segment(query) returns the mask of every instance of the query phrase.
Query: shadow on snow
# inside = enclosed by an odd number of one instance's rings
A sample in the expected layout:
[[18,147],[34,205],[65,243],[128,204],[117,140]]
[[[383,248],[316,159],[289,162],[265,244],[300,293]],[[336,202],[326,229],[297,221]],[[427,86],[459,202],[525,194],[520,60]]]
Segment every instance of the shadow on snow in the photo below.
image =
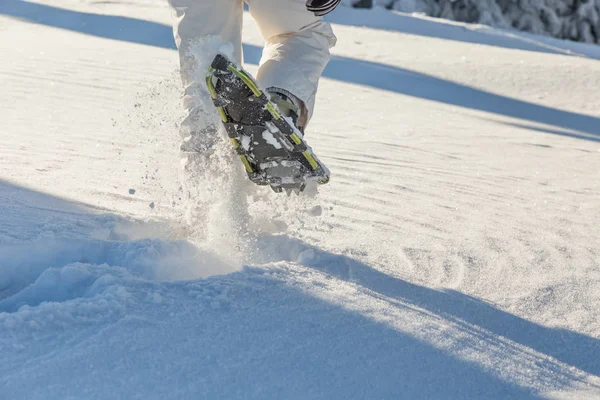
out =
[[[397,12],[379,8],[369,9],[357,9],[341,8],[324,17],[333,24],[361,27],[398,32],[404,34],[468,43],[518,50],[555,54],[583,56],[600,60],[600,49],[586,44],[558,39],[511,30],[498,29],[480,25],[457,23],[443,19],[415,17]],[[356,41],[362,41],[358,37]]]
[[[542,127],[536,129],[542,132],[593,141],[600,141],[600,118],[583,114],[575,113],[510,98],[406,69],[380,63],[339,56],[333,56],[323,75],[331,79],[362,85],[415,97],[505,116],[575,131],[571,132]],[[126,17],[85,13],[17,0],[9,0],[0,5],[0,13],[29,22],[65,29],[105,38],[171,49],[175,49],[171,27],[159,23]],[[245,61],[252,64],[259,64],[262,48],[253,45],[244,44]],[[394,18],[411,19],[400,15],[390,13]]]
[[[370,398],[514,398],[538,398],[531,389],[505,382],[477,364],[453,356],[428,344],[425,338],[416,338],[360,314],[313,297],[283,281],[269,278],[261,281],[260,276],[270,270],[259,267],[247,267],[244,271],[202,280],[166,284],[165,289],[177,291],[186,284],[230,286],[232,281],[239,289],[232,288],[229,297],[242,306],[241,312],[207,312],[201,307],[169,323],[187,332],[174,331],[182,339],[161,337],[160,333],[172,331],[162,329],[149,339],[157,349],[164,345],[170,349],[153,356],[197,353],[197,363],[181,365],[177,374],[182,379],[188,376],[191,387],[197,382],[206,390],[219,391],[228,386],[232,397],[237,393],[260,393],[257,381],[278,392],[281,398],[323,398],[350,398],[361,393]],[[148,280],[155,276],[143,272],[162,270],[165,253],[179,253],[191,246],[156,238],[149,242],[131,237],[146,231],[143,227],[119,229],[119,225],[132,223],[115,215],[91,213],[90,207],[0,181],[0,207],[7,212],[0,216],[0,253],[3,259],[0,276],[5,287],[17,286],[21,292],[48,268],[59,268],[73,262],[103,263],[126,268]],[[482,340],[493,344],[496,337],[503,337],[594,375],[600,375],[600,340],[568,330],[548,328],[523,319],[456,291],[437,291],[388,276],[355,259],[331,253],[284,236],[267,236],[258,242],[266,261],[297,260],[301,252],[311,248],[315,256],[303,262],[305,266],[360,286],[382,296],[401,301],[400,308],[416,306],[464,329],[468,336],[482,335]],[[543,358],[537,366],[544,375],[552,372],[557,385],[563,388],[575,385],[579,379],[551,361]],[[105,239],[94,239],[98,249],[94,251],[73,245],[73,241],[86,241],[83,236],[106,230],[108,225],[112,229]],[[49,298],[37,298],[29,305],[34,307],[45,302],[75,300],[77,292],[53,298],[48,291]],[[143,366],[149,354],[128,351],[124,347],[121,356]],[[23,276],[10,273],[11,265],[19,269],[30,268],[29,282],[10,282]],[[19,252],[12,251],[17,260],[9,256],[7,249],[18,249],[27,255],[33,251],[35,257],[17,266]],[[5,311],[15,312],[18,308],[10,299],[20,294],[12,291],[0,302],[9,307]],[[46,250],[39,239],[54,238],[63,248]],[[142,262],[136,262],[136,248],[151,247],[152,252],[142,252]],[[210,343],[194,342],[194,336],[199,339],[210,337]],[[159,371],[149,370],[146,379]],[[236,385],[230,386],[232,377],[236,376]],[[157,306],[147,309],[151,315]],[[33,231],[39,238],[31,237]]]
[[[165,283],[161,286],[162,296],[173,300],[166,303],[139,303],[118,326],[97,326],[93,341],[74,354],[79,341],[89,341],[77,323],[60,325],[55,339],[53,332],[28,339],[27,348],[36,349],[46,362],[37,363],[35,352],[29,357],[30,368],[23,376],[15,366],[4,384],[11,393],[31,394],[34,388],[19,382],[33,372],[42,383],[53,377],[48,396],[71,394],[84,389],[89,393],[101,382],[110,381],[114,393],[158,396],[182,389],[206,398],[262,398],[267,397],[291,399],[403,398],[412,399],[451,398],[526,399],[539,397],[531,389],[504,381],[477,364],[453,356],[420,339],[354,312],[309,295],[286,280],[273,278],[273,268],[248,267],[243,271],[202,280]],[[465,318],[498,334],[506,334],[534,347],[541,342],[548,353],[565,359],[566,355],[556,354],[559,347],[573,352],[586,345],[585,353],[575,353],[579,359],[567,359],[574,365],[584,368],[598,357],[597,342],[572,332],[556,332],[517,318],[458,293],[441,293],[386,276],[355,260],[313,248],[319,256],[308,266],[345,280],[347,270],[352,269],[358,277],[355,282],[381,294],[403,299],[436,313],[443,319]],[[85,206],[0,181],[0,208],[12,211],[0,216],[0,254],[15,244],[29,245],[29,252],[39,246],[39,242],[27,237],[27,232],[67,238],[79,237],[96,222],[103,231],[107,219],[120,223],[118,216],[90,214]],[[76,282],[76,290],[57,297],[51,289],[36,293],[24,315],[31,315],[37,306],[45,304],[49,313],[48,302],[76,302],[101,276],[90,274],[88,281]],[[104,240],[103,250],[112,243],[126,247],[120,258],[99,261],[138,272],[131,262],[131,253],[139,244],[122,235]],[[44,246],[37,250],[34,269],[39,276],[47,269],[74,268],[60,263],[78,262],[67,257],[56,258],[54,253],[44,254]],[[217,293],[226,287],[229,307],[217,308],[203,304],[213,300],[193,299],[190,292]],[[267,242],[274,246],[309,248],[306,244],[283,237],[268,237]],[[10,300],[24,294],[31,296],[26,287],[0,301],[7,304],[5,311],[19,313],[19,307]],[[5,257],[0,267],[0,275],[10,287],[10,273],[11,257]],[[559,387],[574,385],[577,380],[559,371]],[[21,222],[21,238],[6,239],[16,220]],[[151,289],[146,282],[126,289],[133,295]],[[53,274],[52,286],[65,287],[60,274]],[[79,357],[84,357],[86,366],[93,365],[92,372],[77,367]],[[152,253],[145,256],[145,265],[160,264],[160,258],[152,259]],[[127,373],[111,367],[115,364],[133,366]],[[17,357],[8,346],[2,356],[6,359]],[[62,251],[75,256],[67,240]],[[57,369],[68,374],[66,382],[55,373]],[[53,348],[53,362],[48,360],[47,346]],[[54,230],[50,221],[61,219],[61,225]],[[6,340],[21,337],[14,330]],[[98,301],[106,308],[110,303],[100,297]],[[14,352],[24,355],[17,342]],[[103,343],[104,339],[110,343],[110,352]],[[94,297],[84,299],[88,307]],[[122,313],[126,304],[117,304]],[[148,382],[161,382],[158,388]],[[525,330],[510,334],[509,330]]]
[[[232,393],[259,393],[257,382],[277,390],[282,398],[305,398],[308,389],[324,398],[351,398],[360,393],[389,398],[435,398],[537,398],[529,389],[504,382],[475,364],[451,356],[419,340],[365,317],[312,297],[281,283],[253,294],[256,308],[253,313],[236,315],[235,325],[220,326],[233,331],[248,332],[242,344],[262,356],[239,363],[240,354],[229,354],[227,349],[234,348],[243,355],[245,348],[233,346],[240,336],[215,335],[210,347],[202,343],[193,344],[193,331],[199,328],[190,323],[188,328],[192,336],[182,346],[171,349],[173,354],[189,352],[195,346],[221,358],[217,364],[209,365],[215,381],[222,380],[215,388],[229,387]],[[600,375],[600,340],[568,330],[548,328],[523,319],[456,291],[437,291],[388,276],[354,259],[313,248],[318,256],[306,265],[343,280],[349,280],[376,293],[415,305],[457,324],[464,322],[498,336],[504,337],[594,375]],[[600,119],[512,99],[397,67],[343,57],[334,57],[325,73],[326,77],[417,97],[579,131],[581,139],[598,140]],[[170,49],[174,49],[171,28],[165,25],[132,18],[84,13],[21,1],[5,1],[0,6],[0,13],[27,21],[106,38]],[[61,211],[86,215],[85,207],[7,183],[0,183],[0,193],[14,193],[21,197],[37,197],[45,204],[60,204]],[[12,229],[36,229],[37,213],[50,211],[22,204],[13,210],[21,214],[18,219],[2,220],[1,234],[10,236]],[[61,263],[82,261],[48,257],[41,252],[35,274]],[[181,378],[197,379],[201,365],[184,365],[179,373]],[[245,44],[245,56],[248,62],[258,64],[261,48]],[[304,243],[284,237],[271,237],[268,242],[284,241],[285,248],[294,243],[299,249],[311,248]],[[219,279],[247,279],[254,267],[245,272],[235,273]],[[128,244],[126,235],[106,238],[107,243]],[[149,357],[147,353],[134,354],[124,351],[124,357],[139,358]],[[271,301],[261,302],[261,298],[286,299],[285,304],[279,305]],[[0,245],[0,250],[13,246],[14,238]],[[115,256],[111,263],[127,265],[127,261]],[[314,389],[296,386],[294,382],[310,383]],[[98,223],[98,218],[115,218],[94,216],[88,219],[90,224]],[[238,385],[223,384],[235,375]],[[218,369],[229,360],[234,369]],[[220,315],[214,314],[215,326],[222,322]],[[204,354],[198,354],[198,361],[203,360]]]
[[352,282],[388,298],[400,300],[424,309],[441,317],[445,320],[452,321],[460,325],[464,322],[468,325],[480,328],[492,334],[486,339],[492,341],[494,336],[505,338],[596,376],[600,376],[600,340],[566,329],[545,327],[501,310],[483,301],[453,290],[437,290],[410,283],[383,273],[355,259],[342,255],[327,252],[296,239],[283,236],[268,237],[264,242],[263,249],[266,255],[282,260],[295,261],[301,253],[308,249],[312,250],[316,256],[303,260],[303,265],[313,268],[346,281]]
[[128,17],[97,14],[77,11],[41,4],[18,0],[1,0],[0,5],[0,15],[6,15],[23,21],[72,31],[98,37],[169,49],[176,49],[172,28],[164,24]]

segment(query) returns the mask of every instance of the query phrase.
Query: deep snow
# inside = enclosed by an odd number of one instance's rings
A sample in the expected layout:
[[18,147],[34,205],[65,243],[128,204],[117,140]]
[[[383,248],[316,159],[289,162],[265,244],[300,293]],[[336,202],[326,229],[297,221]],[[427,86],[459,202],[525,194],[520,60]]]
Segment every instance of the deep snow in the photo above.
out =
[[[287,197],[245,186],[225,146],[208,162],[200,159],[182,167],[177,150],[177,126],[182,114],[168,7],[159,1],[110,2],[55,0],[39,3],[10,0],[0,3],[0,121],[0,399],[216,399],[360,399],[600,398],[600,102],[600,48],[500,30],[415,17],[384,11],[337,10],[330,18],[340,39],[321,85],[317,108],[306,139],[332,172],[332,181],[315,196]],[[245,26],[245,54],[248,70],[255,72],[262,40],[249,17]]]

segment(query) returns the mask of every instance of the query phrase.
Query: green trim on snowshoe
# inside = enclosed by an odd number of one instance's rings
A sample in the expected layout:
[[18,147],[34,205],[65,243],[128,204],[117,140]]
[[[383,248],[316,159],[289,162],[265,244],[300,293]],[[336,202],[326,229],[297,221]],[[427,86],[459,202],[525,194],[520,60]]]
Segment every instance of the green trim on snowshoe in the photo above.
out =
[[[329,181],[329,171],[316,157],[310,148],[306,144],[295,126],[282,116],[276,105],[272,103],[250,75],[221,55],[216,55],[206,77],[207,88],[229,136],[232,144],[244,166],[250,180],[259,185],[269,185],[277,192],[293,190],[303,190],[308,180],[313,180],[323,185]],[[249,146],[241,146],[242,137],[251,139]],[[240,90],[244,86],[249,90],[246,96]],[[270,140],[264,135],[268,133],[273,136]],[[271,140],[275,140],[280,145],[272,144]],[[261,113],[261,109],[267,113]]]

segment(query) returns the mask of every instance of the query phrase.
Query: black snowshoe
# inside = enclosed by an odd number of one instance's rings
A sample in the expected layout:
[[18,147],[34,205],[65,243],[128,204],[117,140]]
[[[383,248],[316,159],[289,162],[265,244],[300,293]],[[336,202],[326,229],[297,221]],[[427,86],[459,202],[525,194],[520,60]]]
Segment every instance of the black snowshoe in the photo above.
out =
[[302,133],[295,125],[292,119],[284,115],[259,87],[250,75],[220,54],[213,60],[206,79],[207,87],[231,141],[245,168],[250,180],[259,185],[269,185],[276,192],[302,191],[310,180],[321,184],[329,182],[329,170],[318,159],[304,140]]

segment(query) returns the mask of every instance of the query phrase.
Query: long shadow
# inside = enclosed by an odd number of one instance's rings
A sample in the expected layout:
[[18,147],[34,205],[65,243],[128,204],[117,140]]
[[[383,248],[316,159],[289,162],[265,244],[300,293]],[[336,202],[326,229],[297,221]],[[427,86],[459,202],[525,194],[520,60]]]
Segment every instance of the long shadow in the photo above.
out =
[[[71,30],[95,36],[170,49],[175,49],[171,26],[149,21],[128,17],[106,15],[82,12],[19,0],[5,0],[0,5],[0,13],[27,21],[63,29]],[[492,32],[475,31],[456,26],[423,19],[418,19],[397,13],[377,9],[368,12],[342,8],[326,17],[333,23],[355,26],[367,26],[372,28],[397,31],[403,33],[435,38],[514,49],[559,54],[572,54],[571,50],[560,48],[559,40],[551,45],[541,42],[546,38],[529,39],[524,36],[501,36]],[[600,51],[587,56],[600,58]],[[569,42],[570,46],[578,45]]]
[[[323,75],[336,80],[358,84],[415,97],[524,120],[578,131],[588,135],[580,135],[586,139],[592,140],[600,138],[600,118],[583,114],[575,113],[527,102],[488,92],[421,73],[398,67],[367,61],[338,56],[332,58]],[[548,133],[557,133],[549,130]]]
[[176,49],[172,27],[151,21],[127,17],[106,15],[76,11],[47,5],[18,0],[1,0],[0,5],[0,14],[5,15],[28,22],[77,32],[98,37],[146,45],[168,49]]
[[[539,105],[495,94],[414,71],[380,63],[339,56],[333,56],[324,73],[325,77],[340,81],[362,85],[415,97],[505,116],[579,132],[579,138],[596,141],[600,138],[600,118]],[[170,27],[157,23],[132,18],[85,13],[15,0],[10,0],[0,4],[0,13],[31,22],[76,31],[90,35],[171,49],[175,48]],[[262,48],[244,43],[244,57],[246,62],[258,65],[262,52]],[[559,130],[549,129],[545,133],[574,137],[573,133],[565,133]]]
[[[50,268],[61,270],[68,262],[106,263],[101,270],[83,265],[78,268],[89,275],[74,281],[72,275],[55,273],[52,280],[37,281],[0,301],[0,316],[14,315],[15,320],[36,314],[36,307],[45,307],[42,313],[61,315],[77,309],[80,299],[84,298],[85,310],[97,304],[103,315],[110,315],[110,307],[116,308],[114,317],[90,318],[84,325],[73,319],[37,327],[32,338],[29,325],[11,329],[5,338],[0,371],[0,386],[15,399],[31,398],[42,390],[45,398],[62,398],[82,393],[93,394],[100,390],[99,383],[111,381],[113,393],[133,393],[137,396],[179,393],[184,396],[195,392],[197,398],[219,398],[346,399],[350,398],[381,399],[539,399],[535,390],[505,381],[479,365],[456,357],[427,343],[362,315],[314,297],[288,283],[289,274],[283,271],[279,281],[269,269],[250,267],[243,271],[196,281],[157,283],[147,276],[141,281],[122,279],[112,265],[136,271],[137,246],[123,238],[106,239],[105,245],[127,247],[118,256],[98,258],[84,248],[72,249],[72,242],[65,241],[57,256],[46,254],[30,236],[78,238],[97,224],[100,231],[107,229],[104,223],[119,220],[119,216],[93,214],[87,206],[0,181],[0,210],[7,210],[0,215],[0,277],[9,281],[20,277],[7,270],[7,266],[27,267],[27,263],[18,266],[5,250],[21,243],[20,252],[38,252],[33,259],[39,274]],[[114,297],[88,296],[89,290],[99,280],[125,286],[128,294],[121,303]],[[145,264],[162,263],[156,241],[149,246],[154,250],[142,256]],[[133,301],[135,295],[145,300],[159,285],[168,302]],[[3,246],[1,238],[11,231],[14,221],[19,221],[22,232]],[[219,296],[234,303],[228,310],[213,306],[223,288],[228,296]],[[322,252],[323,266],[341,261],[336,257]],[[35,385],[27,385],[22,381],[33,373],[38,378]],[[26,373],[16,359],[28,359]],[[204,294],[200,299],[190,295],[193,291]],[[569,381],[557,384],[562,389],[569,387]],[[147,382],[160,382],[160,387],[149,386]],[[115,366],[136,366],[124,371]],[[96,251],[107,252],[106,246],[100,246]],[[92,260],[71,259],[76,255]],[[60,220],[60,226],[51,225],[54,220]],[[123,312],[126,319],[115,321]]]
[[[105,15],[71,10],[47,5],[18,0],[7,0],[0,4],[0,14],[6,15],[26,21],[110,39],[118,40],[170,49],[176,49],[171,27],[163,24],[129,17]],[[496,38],[496,37],[424,20],[417,20],[399,14],[383,11],[378,12],[378,18],[365,20],[364,13],[358,13],[354,10],[342,10],[346,12],[338,12],[328,17],[334,23],[361,26],[366,26],[384,29],[390,29],[423,36],[431,36],[471,43],[479,43],[499,45],[510,40]],[[513,40],[513,46],[507,46],[511,48],[550,52],[554,51]]]
[[[48,268],[59,267],[74,263],[81,263],[119,265],[138,275],[151,279],[165,280],[193,278],[215,274],[228,268],[208,253],[202,252],[185,240],[171,239],[176,233],[177,226],[164,221],[146,222],[136,221],[95,209],[91,205],[80,204],[0,180],[0,311],[14,310],[24,304],[35,305],[39,296],[34,292],[25,293],[24,289],[33,283]],[[68,295],[58,290],[51,297]]]
[[[359,9],[339,8],[325,18],[332,23],[350,26],[365,27],[445,40],[484,45],[510,49],[565,55],[581,55],[592,58],[600,59],[600,48],[580,43],[566,41],[520,32],[488,28],[470,29],[460,25],[454,25],[448,21],[420,18],[378,8],[369,10]],[[360,37],[355,39],[361,41]]]
[[[440,316],[445,319],[459,324],[463,321],[492,333],[497,336],[506,338],[574,367],[600,377],[600,340],[589,336],[566,329],[546,327],[501,310],[485,302],[453,290],[439,291],[416,285],[380,272],[357,260],[341,255],[326,252],[296,239],[281,236],[266,238],[261,245],[266,253],[277,259],[296,261],[302,253],[309,249],[315,255],[311,257],[302,257],[302,264],[319,270],[341,279],[351,281],[373,291],[390,298],[405,301]],[[541,361],[542,365],[546,362],[549,369],[555,368],[547,361]]]
[[[233,312],[231,316],[203,317],[203,327],[190,326],[188,337],[208,336],[214,338],[205,352],[218,354],[213,357],[221,362],[231,356],[223,355],[229,351],[238,354],[232,358],[246,361],[233,363],[225,376],[218,376],[219,383],[211,385],[212,392],[202,398],[241,398],[236,393],[242,390],[244,398],[311,399],[390,399],[531,399],[542,398],[535,391],[506,382],[468,361],[455,358],[423,341],[360,314],[312,296],[290,283],[288,272],[247,266],[245,271],[226,277],[241,283],[260,282],[260,276],[268,275],[265,283],[247,288],[241,296],[236,289],[230,289],[229,294],[244,301],[246,305],[244,312]],[[240,330],[244,338],[240,340],[237,336],[225,333]],[[229,381],[233,375],[240,387],[232,388]],[[269,387],[270,396],[260,392],[262,387]],[[564,389],[569,386],[559,383],[559,387]]]

